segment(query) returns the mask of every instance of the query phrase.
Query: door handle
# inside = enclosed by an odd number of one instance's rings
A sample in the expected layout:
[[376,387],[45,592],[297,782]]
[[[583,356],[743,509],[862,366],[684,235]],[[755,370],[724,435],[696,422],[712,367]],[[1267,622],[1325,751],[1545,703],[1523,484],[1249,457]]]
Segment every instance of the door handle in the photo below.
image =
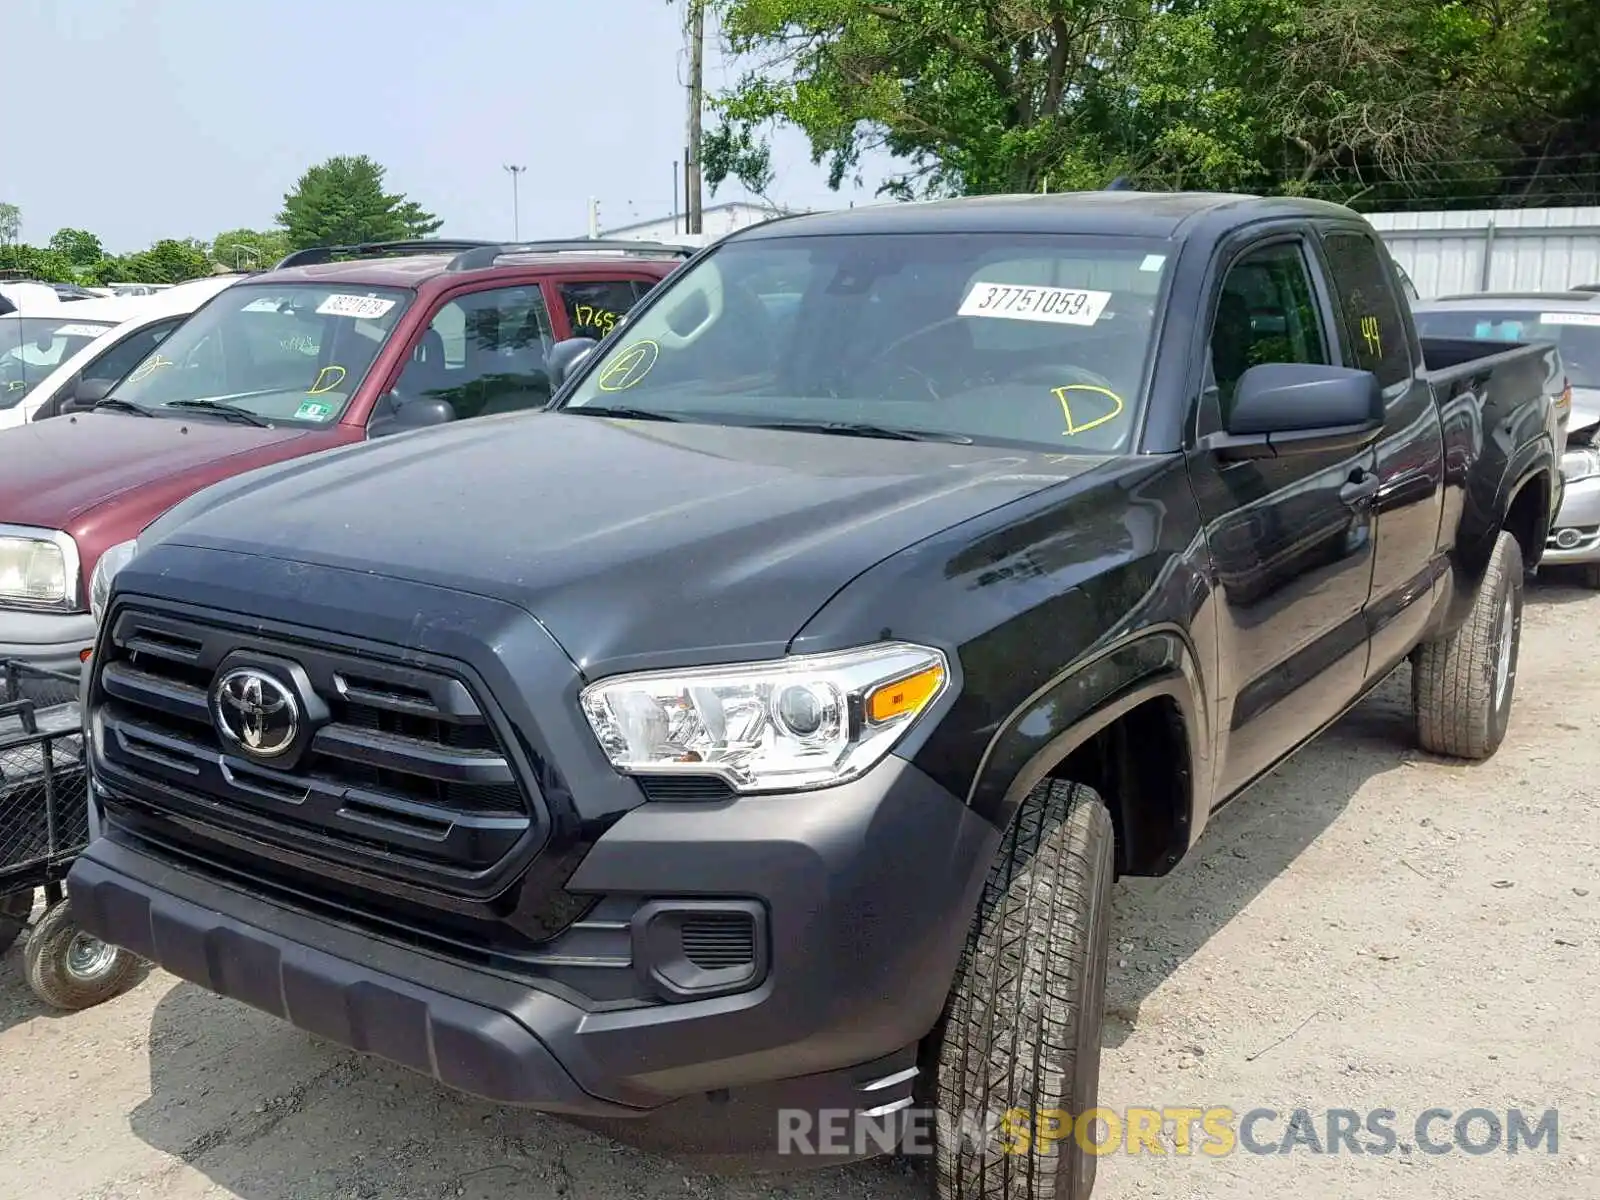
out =
[[1351,473],[1347,482],[1340,488],[1339,495],[1342,502],[1350,506],[1358,506],[1368,501],[1375,496],[1381,485],[1380,477],[1377,473],[1358,468]]

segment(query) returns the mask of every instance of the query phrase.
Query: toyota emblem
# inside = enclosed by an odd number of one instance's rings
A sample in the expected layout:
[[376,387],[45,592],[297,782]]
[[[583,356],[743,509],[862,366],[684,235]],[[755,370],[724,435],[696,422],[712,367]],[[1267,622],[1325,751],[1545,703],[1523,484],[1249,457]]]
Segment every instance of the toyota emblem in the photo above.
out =
[[212,698],[214,719],[222,739],[257,758],[271,758],[283,754],[295,744],[300,727],[300,707],[292,691],[279,680],[259,669],[246,667],[229,671],[215,685]]

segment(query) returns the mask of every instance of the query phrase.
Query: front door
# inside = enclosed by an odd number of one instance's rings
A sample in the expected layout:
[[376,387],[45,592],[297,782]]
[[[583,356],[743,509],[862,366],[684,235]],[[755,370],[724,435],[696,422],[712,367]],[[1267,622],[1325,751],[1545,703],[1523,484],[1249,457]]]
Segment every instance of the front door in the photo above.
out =
[[1299,234],[1262,240],[1235,250],[1214,297],[1208,346],[1210,359],[1191,471],[1213,561],[1218,611],[1220,720],[1224,741],[1218,760],[1217,794],[1230,795],[1343,710],[1359,692],[1366,674],[1368,646],[1363,610],[1369,595],[1373,565],[1371,499],[1376,452],[1339,450],[1246,461],[1223,461],[1207,449],[1207,434],[1221,430],[1239,380],[1248,368],[1264,363],[1335,363],[1337,353],[1329,294],[1318,263]]

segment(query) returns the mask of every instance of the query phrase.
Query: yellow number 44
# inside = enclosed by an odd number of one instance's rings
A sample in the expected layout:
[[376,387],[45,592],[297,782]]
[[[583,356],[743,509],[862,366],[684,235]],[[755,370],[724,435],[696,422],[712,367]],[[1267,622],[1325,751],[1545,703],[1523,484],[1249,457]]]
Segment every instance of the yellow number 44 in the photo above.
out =
[[1382,352],[1380,328],[1378,319],[1374,316],[1367,316],[1362,318],[1360,324],[1362,336],[1365,340],[1368,352],[1381,358]]

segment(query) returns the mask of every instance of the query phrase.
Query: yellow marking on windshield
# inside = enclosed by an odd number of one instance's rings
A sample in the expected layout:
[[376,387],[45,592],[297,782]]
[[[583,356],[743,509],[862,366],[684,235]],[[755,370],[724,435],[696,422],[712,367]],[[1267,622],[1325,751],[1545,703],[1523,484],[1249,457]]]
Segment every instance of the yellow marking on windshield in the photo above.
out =
[[[347,376],[346,369],[338,365],[329,365],[321,369],[312,387],[308,390],[307,395],[318,395],[331,391],[341,383]],[[331,373],[333,378],[326,379]]]
[[600,390],[608,392],[618,392],[632,387],[642,380],[654,366],[659,355],[659,346],[654,340],[644,339],[623,349],[598,377],[596,382]]
[[159,368],[175,365],[174,361],[166,359],[158,352],[149,360],[136,369],[128,378],[126,382],[133,383],[138,382],[152,374]]
[[[1109,389],[1095,385],[1077,384],[1063,386],[1052,389],[1052,393],[1060,403],[1067,424],[1063,436],[1075,436],[1109,422],[1121,414],[1124,409],[1124,401],[1119,395]],[[1066,393],[1075,391],[1102,395],[1110,399],[1115,406],[1111,412],[1080,423],[1074,416]]]

